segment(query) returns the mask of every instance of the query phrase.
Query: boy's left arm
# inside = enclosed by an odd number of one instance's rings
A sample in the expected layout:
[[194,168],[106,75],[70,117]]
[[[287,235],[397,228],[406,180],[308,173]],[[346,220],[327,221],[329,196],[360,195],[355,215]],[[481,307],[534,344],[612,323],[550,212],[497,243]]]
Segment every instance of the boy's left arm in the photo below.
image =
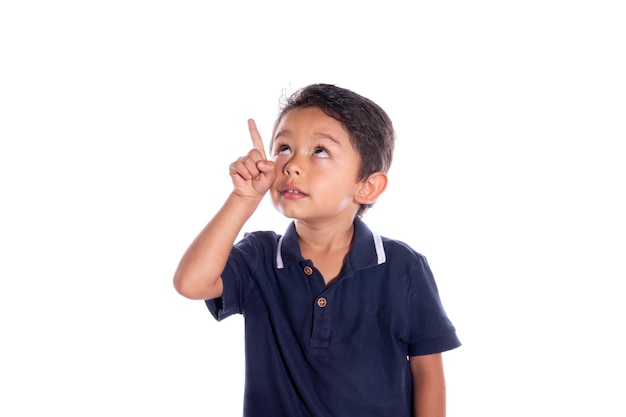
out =
[[413,409],[414,417],[445,417],[446,413],[446,389],[442,358],[442,353],[410,357],[410,365],[413,378]]

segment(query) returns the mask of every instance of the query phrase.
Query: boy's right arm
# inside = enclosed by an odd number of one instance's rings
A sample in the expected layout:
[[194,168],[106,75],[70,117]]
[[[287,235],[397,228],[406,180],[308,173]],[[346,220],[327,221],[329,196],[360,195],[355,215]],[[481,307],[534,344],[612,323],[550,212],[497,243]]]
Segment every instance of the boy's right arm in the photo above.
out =
[[246,221],[254,212],[275,178],[274,163],[267,160],[263,147],[263,142],[253,121],[249,120],[248,124],[254,147],[245,157],[240,158],[229,166],[234,189],[222,207],[191,244],[183,256],[174,275],[174,286],[179,293],[187,298],[200,300],[221,297],[223,290],[221,275],[224,269],[234,242]]

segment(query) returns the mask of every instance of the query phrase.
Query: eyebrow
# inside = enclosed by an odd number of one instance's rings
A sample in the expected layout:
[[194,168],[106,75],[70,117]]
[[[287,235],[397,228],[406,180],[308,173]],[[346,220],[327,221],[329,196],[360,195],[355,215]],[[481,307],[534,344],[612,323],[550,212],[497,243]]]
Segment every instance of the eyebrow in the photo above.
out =
[[[332,141],[338,145],[341,146],[341,142],[340,142],[334,137],[331,134],[318,132],[314,132],[314,136],[319,139],[328,139]],[[291,131],[287,130],[282,130],[278,132],[277,132],[273,139],[272,138],[272,142],[275,142],[279,137],[284,136],[289,136],[291,135]]]
[[328,139],[332,141],[338,145],[341,146],[341,144],[336,138],[331,135],[327,133],[320,133],[316,132],[314,133],[317,138],[323,138]]
[[272,141],[274,141],[278,138],[282,136],[288,136],[290,133],[290,131],[286,130],[282,130],[278,132],[277,132],[272,139]]

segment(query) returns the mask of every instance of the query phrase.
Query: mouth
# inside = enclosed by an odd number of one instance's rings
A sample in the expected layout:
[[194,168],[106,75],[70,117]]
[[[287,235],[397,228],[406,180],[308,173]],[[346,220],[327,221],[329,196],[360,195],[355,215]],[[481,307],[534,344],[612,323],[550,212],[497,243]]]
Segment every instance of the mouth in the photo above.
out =
[[292,185],[288,185],[285,187],[280,189],[279,192],[282,197],[289,199],[302,198],[308,196],[308,194],[307,194],[297,187],[296,187]]

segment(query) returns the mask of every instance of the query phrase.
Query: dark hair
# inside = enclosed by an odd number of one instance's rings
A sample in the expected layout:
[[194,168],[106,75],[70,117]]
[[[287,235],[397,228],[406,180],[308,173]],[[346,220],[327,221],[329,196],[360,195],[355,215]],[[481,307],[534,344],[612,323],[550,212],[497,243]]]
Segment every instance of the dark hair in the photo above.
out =
[[[361,161],[357,180],[363,180],[373,173],[378,172],[388,172],[392,162],[395,140],[395,132],[390,118],[382,108],[372,101],[352,91],[329,84],[312,84],[295,92],[284,100],[280,108],[279,114],[275,123],[272,138],[279,123],[288,112],[297,108],[316,107],[320,109],[327,115],[340,122],[347,129],[352,144],[360,156]],[[357,216],[362,215],[372,204],[360,206]]]

